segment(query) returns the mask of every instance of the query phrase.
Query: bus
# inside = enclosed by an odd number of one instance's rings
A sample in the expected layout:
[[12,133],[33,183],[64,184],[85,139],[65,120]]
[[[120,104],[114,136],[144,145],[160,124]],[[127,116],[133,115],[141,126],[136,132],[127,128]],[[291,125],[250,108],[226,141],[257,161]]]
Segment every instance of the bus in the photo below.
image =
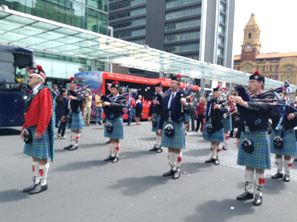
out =
[[[152,99],[155,94],[155,89],[154,85],[158,83],[158,82],[162,82],[164,93],[170,86],[170,79],[162,78],[164,79],[152,79],[134,76],[112,73],[96,71],[87,71],[85,72],[77,73],[73,76],[77,81],[79,86],[83,87],[84,86],[89,85],[89,88],[93,94],[97,94],[100,89],[103,95],[109,95],[110,93],[109,87],[114,80],[117,80],[120,84],[121,87],[124,87],[135,92],[134,95],[134,99],[137,99],[137,95],[142,95],[143,112],[142,119],[148,119],[149,108],[151,104]],[[191,87],[191,93],[192,91],[197,99],[199,94],[199,88],[196,84]],[[92,112],[91,117],[95,117],[95,107],[94,96],[93,98]],[[122,119],[126,120],[128,119],[128,115],[124,114]],[[181,88],[185,88],[186,84],[181,83]]]
[[24,109],[28,91],[27,86],[27,68],[32,67],[34,62],[34,55],[32,50],[25,48],[15,46],[3,45],[0,44],[0,102],[1,106],[0,113],[0,127],[4,127],[21,126],[24,122]]

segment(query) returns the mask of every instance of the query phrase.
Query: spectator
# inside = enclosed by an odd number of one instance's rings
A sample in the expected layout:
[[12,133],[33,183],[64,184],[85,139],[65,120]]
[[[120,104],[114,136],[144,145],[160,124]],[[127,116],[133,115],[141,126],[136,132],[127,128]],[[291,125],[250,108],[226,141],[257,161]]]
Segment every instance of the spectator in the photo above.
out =
[[[58,128],[60,120],[61,119],[57,118],[57,107],[56,105],[55,112],[56,116],[55,123],[56,128]],[[57,95],[61,94],[60,93],[58,89],[58,86],[55,84],[52,85],[52,89],[56,94]]]
[[139,95],[137,101],[136,100],[135,111],[136,111],[135,115],[136,125],[140,125],[140,119],[142,115],[142,109],[143,111],[142,102],[142,97],[143,96]]
[[133,100],[134,102],[133,94],[134,93],[130,92],[130,102],[127,107],[128,111],[127,114],[128,112],[128,121],[127,125],[130,126],[131,126],[131,123],[134,115]]
[[[60,88],[60,93],[56,98],[56,104],[57,102],[56,111],[56,117],[59,121],[61,119],[65,112],[65,111],[67,104],[67,94],[68,92],[66,88],[62,88],[61,90]],[[57,135],[57,137],[61,137],[62,139],[66,139],[67,137],[63,135],[65,135],[66,125],[66,121],[64,120],[65,121],[61,121],[59,127]]]
[[[83,117],[85,127],[86,125],[89,126],[90,124],[90,119],[92,107],[92,95],[90,91],[88,90],[86,90],[85,95],[86,96],[84,109],[83,112]],[[88,118],[86,123],[86,116],[88,113]]]
[[[98,122],[100,126],[101,124],[102,126],[103,121],[102,120],[102,116],[103,110],[101,96],[102,96],[102,92],[100,89],[98,92],[98,95],[95,96],[96,106],[96,125],[98,125]],[[99,123],[98,120],[98,118],[99,119]]]
[[196,108],[197,121],[196,132],[198,132],[200,125],[201,123],[201,127],[200,129],[202,133],[203,131],[203,121],[204,117],[205,103],[205,98],[200,98],[198,106]]

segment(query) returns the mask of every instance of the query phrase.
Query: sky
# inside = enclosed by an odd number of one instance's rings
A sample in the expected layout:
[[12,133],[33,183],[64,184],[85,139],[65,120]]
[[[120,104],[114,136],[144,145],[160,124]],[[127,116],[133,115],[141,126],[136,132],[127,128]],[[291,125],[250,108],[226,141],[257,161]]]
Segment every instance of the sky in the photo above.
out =
[[234,28],[233,51],[235,56],[241,54],[241,45],[243,41],[243,30],[248,22],[252,13],[255,13],[255,16],[261,31],[260,34],[260,41],[262,46],[260,50],[261,53],[278,52],[297,52],[297,0],[235,0],[235,11]]

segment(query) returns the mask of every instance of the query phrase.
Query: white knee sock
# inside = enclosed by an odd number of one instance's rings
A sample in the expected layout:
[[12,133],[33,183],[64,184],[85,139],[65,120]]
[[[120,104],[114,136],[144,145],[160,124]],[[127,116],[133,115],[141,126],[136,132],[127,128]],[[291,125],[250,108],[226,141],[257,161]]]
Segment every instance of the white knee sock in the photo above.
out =
[[175,157],[174,152],[168,152],[168,158],[170,165],[174,168],[176,164],[175,163]]
[[114,143],[115,156],[119,157],[120,146],[120,142],[116,143]]
[[76,133],[73,133],[72,131],[71,136],[70,141],[71,139],[70,143],[71,145],[75,145],[76,141]]
[[212,158],[215,159],[216,159],[217,155],[217,149],[216,145],[212,145],[211,150],[212,148]]
[[49,167],[49,163],[45,164],[47,165],[39,165],[39,172],[41,179],[41,185],[43,186],[47,184],[46,180],[48,172]]
[[34,173],[35,178],[35,182],[37,185],[40,181],[39,170],[39,162],[37,161],[33,161],[32,170]]
[[265,184],[266,183],[265,178],[265,173],[262,174],[256,173],[256,178],[257,192],[259,192],[259,195],[262,196],[262,188]]
[[161,148],[161,136],[157,135],[156,136],[156,146],[157,148]]
[[78,145],[78,141],[80,138],[80,134],[78,133],[79,134],[75,134],[75,145]]
[[182,152],[178,153],[179,154],[175,153],[173,154],[175,154],[176,166],[176,167],[180,167],[182,160]]
[[246,180],[248,183],[247,187],[246,188],[249,193],[253,193],[254,182],[255,172],[254,170],[250,171],[251,170],[246,170],[246,172],[245,176]]
[[283,167],[283,158],[282,157],[280,158],[275,158],[275,162],[277,166],[279,174],[280,173],[282,173],[283,169],[282,171]]
[[216,156],[218,159],[218,155],[221,150],[220,148],[220,144],[216,146]]
[[293,164],[292,165],[292,160],[288,160],[284,159],[284,164],[285,174],[289,174],[290,172],[290,170]]

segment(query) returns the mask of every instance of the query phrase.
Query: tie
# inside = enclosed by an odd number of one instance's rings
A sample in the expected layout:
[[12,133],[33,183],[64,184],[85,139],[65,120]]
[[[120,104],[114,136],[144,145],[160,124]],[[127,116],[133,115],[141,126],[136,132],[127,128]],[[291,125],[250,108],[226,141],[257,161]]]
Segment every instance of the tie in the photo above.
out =
[[174,94],[172,93],[168,103],[168,109],[170,109],[173,103]]

